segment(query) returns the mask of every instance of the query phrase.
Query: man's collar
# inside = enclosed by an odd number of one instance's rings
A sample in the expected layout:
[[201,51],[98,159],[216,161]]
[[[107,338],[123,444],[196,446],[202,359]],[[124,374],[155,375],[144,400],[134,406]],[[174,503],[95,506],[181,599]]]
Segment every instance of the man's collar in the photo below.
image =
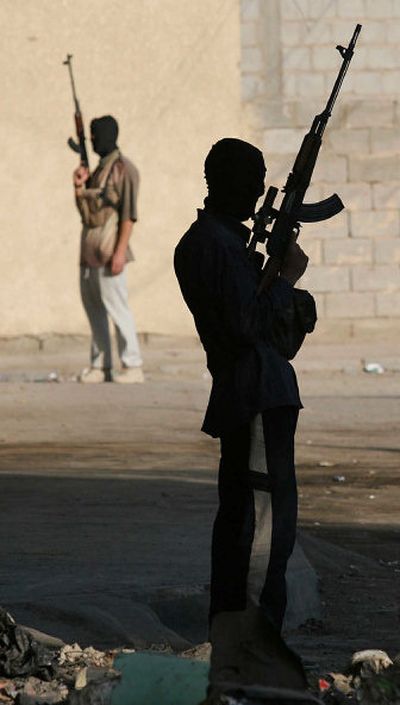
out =
[[111,152],[105,156],[101,158],[98,165],[101,169],[108,165],[111,161],[113,161],[119,157],[120,155],[120,151],[118,147]]
[[216,220],[225,227],[231,231],[235,232],[247,244],[251,235],[251,229],[249,228],[236,218],[227,214],[218,213],[204,209],[198,209],[198,218],[211,218]]

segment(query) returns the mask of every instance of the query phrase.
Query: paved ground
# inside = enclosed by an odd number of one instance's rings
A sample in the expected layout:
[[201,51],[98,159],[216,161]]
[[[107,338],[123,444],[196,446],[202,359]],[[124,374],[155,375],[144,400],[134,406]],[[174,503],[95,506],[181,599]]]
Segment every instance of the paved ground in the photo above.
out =
[[[151,337],[144,349],[148,382],[144,386],[80,385],[71,381],[86,359],[82,341],[47,341],[41,351],[33,340],[1,345],[0,405],[2,421],[0,432],[0,603],[14,611],[18,619],[71,640],[75,638],[101,646],[156,641],[165,631],[152,610],[173,630],[186,639],[201,641],[205,635],[210,530],[216,502],[215,477],[219,444],[198,432],[210,385],[201,350],[195,342]],[[302,545],[321,577],[325,616],[323,622],[291,635],[292,643],[312,661],[338,667],[355,647],[384,647],[393,654],[400,650],[397,618],[400,569],[399,469],[400,383],[398,343],[323,344],[310,342],[296,362],[305,408],[301,415],[297,445]],[[380,362],[387,369],[382,375],[362,372],[366,362]],[[184,642],[168,631],[169,641],[178,647]],[[52,371],[63,383],[44,381]]]

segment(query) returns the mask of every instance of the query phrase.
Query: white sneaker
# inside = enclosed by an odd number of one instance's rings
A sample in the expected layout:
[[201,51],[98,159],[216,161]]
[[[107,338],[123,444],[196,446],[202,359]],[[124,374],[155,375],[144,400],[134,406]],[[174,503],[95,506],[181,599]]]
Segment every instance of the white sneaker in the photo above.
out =
[[116,383],[130,384],[137,383],[144,383],[144,377],[142,367],[127,367],[129,368],[124,368],[117,374],[115,374],[113,378]]
[[78,381],[82,383],[101,383],[105,381],[105,377],[104,372],[102,369],[91,367],[93,368],[85,368],[78,377]]

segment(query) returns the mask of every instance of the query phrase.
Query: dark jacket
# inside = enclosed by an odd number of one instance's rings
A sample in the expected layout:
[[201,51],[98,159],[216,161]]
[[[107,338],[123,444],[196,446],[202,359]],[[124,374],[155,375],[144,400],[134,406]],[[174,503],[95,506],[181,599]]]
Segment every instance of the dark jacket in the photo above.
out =
[[246,245],[250,230],[234,218],[198,211],[198,217],[176,247],[174,260],[175,270],[184,299],[193,315],[196,327],[207,356],[207,365],[213,378],[211,394],[202,430],[214,437],[250,421],[257,413],[268,408],[290,405],[301,407],[295,372],[287,359],[294,357],[303,342],[307,329],[312,329],[316,319],[314,300],[308,292],[299,293],[284,278],[278,278],[269,291],[257,296],[260,273],[247,256]]

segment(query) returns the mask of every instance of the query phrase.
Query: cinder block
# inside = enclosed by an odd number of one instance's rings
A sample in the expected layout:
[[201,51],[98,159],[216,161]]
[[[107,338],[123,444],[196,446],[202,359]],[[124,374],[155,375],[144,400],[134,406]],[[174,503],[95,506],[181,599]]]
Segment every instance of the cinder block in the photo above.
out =
[[324,77],[322,73],[310,73],[304,72],[298,76],[298,94],[304,98],[316,96],[324,96]]
[[346,127],[370,127],[374,126],[379,127],[393,126],[395,114],[393,101],[379,99],[375,100],[354,100],[348,103],[345,119],[345,123]]
[[258,26],[256,22],[241,22],[241,42],[243,47],[251,47],[256,45],[258,40]]
[[387,40],[389,43],[393,43],[397,44],[400,43],[400,21],[397,19],[392,19],[390,23],[388,24],[387,29]]
[[326,198],[333,193],[337,193],[339,195],[343,202],[347,211],[363,210],[372,208],[372,189],[371,185],[363,182],[356,183],[346,182],[341,183],[323,184],[322,194],[322,198]]
[[313,292],[325,293],[329,292],[346,291],[350,290],[350,281],[349,268],[341,266],[332,267],[326,266],[309,266],[302,278],[302,286]]
[[[345,101],[347,102],[353,100],[355,96],[353,95],[354,91],[350,80],[352,75],[348,73],[341,88],[339,106],[341,102]],[[337,70],[327,70],[324,72],[325,90],[325,103],[327,98],[330,94],[335,83],[337,76]],[[335,109],[336,111],[336,104]]]
[[324,184],[319,183],[312,181],[307,191],[305,201],[308,203],[314,203],[319,201],[323,199],[323,194]]
[[301,21],[285,21],[284,26],[282,30],[281,36],[282,46],[286,47],[289,46],[296,46],[303,45],[304,31],[304,23]]
[[394,101],[395,110],[394,121],[396,125],[399,125],[400,123],[400,102],[396,101]]
[[298,70],[305,71],[311,71],[311,49],[307,47],[292,47],[283,50],[283,63],[284,71]]
[[271,185],[271,184],[279,188],[282,188],[286,182],[288,175],[292,168],[297,153],[289,154],[274,154],[265,154],[265,160],[267,167],[267,186]]
[[380,97],[382,92],[382,83],[385,73],[385,69],[371,70],[356,71],[352,72],[345,80],[344,87],[344,92],[350,92],[356,96],[375,96]]
[[399,265],[384,265],[362,266],[353,267],[351,273],[352,289],[356,291],[395,291],[400,290],[400,270]]
[[317,319],[321,319],[325,317],[325,295],[320,293],[312,292],[316,304],[317,314]]
[[347,181],[347,158],[343,156],[332,155],[328,151],[323,150],[318,160],[313,177],[315,181],[329,182]]
[[252,101],[258,98],[263,95],[265,88],[263,80],[255,74],[249,74],[243,73],[241,79],[241,92],[243,101]]
[[279,6],[280,6],[281,17],[285,20],[300,20],[304,21],[304,16],[306,12],[307,0],[299,0],[299,2],[294,3],[293,0],[280,0]]
[[392,19],[393,15],[393,5],[396,5],[397,0],[393,4],[391,0],[380,0],[377,3],[376,0],[366,0],[366,16],[369,18],[375,18]]
[[349,171],[350,181],[358,181],[363,180],[367,182],[394,181],[398,179],[400,166],[400,155],[389,155],[385,156],[365,155],[358,156],[350,155],[349,160]]
[[[368,46],[361,46],[357,45],[352,61],[352,71],[360,71],[369,68],[368,59]],[[345,81],[347,82],[347,79],[351,77],[346,77]]]
[[340,130],[328,129],[324,138],[327,145],[332,148],[332,150],[338,154],[361,153],[369,152],[369,130],[366,128],[360,128],[358,129],[342,129]]
[[367,64],[368,68],[376,70],[379,69],[394,69],[399,68],[399,59],[398,48],[390,45],[385,46],[371,46],[367,48]]
[[302,248],[305,252],[309,258],[310,265],[313,268],[320,264],[322,259],[322,245],[321,240],[313,238],[309,238],[304,241],[303,242],[301,236],[299,239],[299,243]]
[[400,307],[400,292],[391,292],[389,293],[383,292],[376,294],[376,307],[377,315],[380,316],[399,317]]
[[397,341],[399,337],[399,319],[397,314],[397,317],[385,317],[369,319],[363,319],[358,321],[354,321],[352,326],[353,330],[353,336],[359,341],[365,340],[369,342],[379,340],[393,340],[395,337]]
[[[315,115],[319,114],[323,108],[324,99],[322,98],[302,100],[298,98],[293,104],[294,112],[295,125],[303,127],[307,131],[311,125]],[[342,127],[345,117],[345,105],[342,103],[338,103],[335,107],[334,112],[329,121],[328,129],[332,129]]]
[[333,239],[340,239],[340,241],[349,236],[349,230],[348,215],[345,210],[328,220],[321,221],[316,223],[304,224],[301,232],[307,237],[313,237],[324,240]]
[[299,87],[298,76],[292,72],[288,73],[284,73],[283,78],[283,92],[286,99],[292,99],[296,98],[299,94]]
[[364,16],[365,10],[363,0],[351,0],[350,2],[347,0],[337,0],[336,4],[337,6],[337,14],[339,18],[350,18],[359,19]]
[[338,64],[338,53],[334,49],[334,47],[326,46],[317,46],[312,47],[312,64],[314,69],[318,71],[324,70],[337,70]]
[[[332,36],[332,31],[330,22],[326,21],[320,23],[312,23],[312,25],[307,27],[305,31],[303,31],[302,42],[303,45],[308,45],[312,46],[329,44],[333,43]],[[304,20],[302,24],[304,30]]]
[[347,293],[327,293],[325,296],[326,314],[327,318],[348,318],[352,319],[373,317],[375,312],[374,297],[372,293],[349,292]]
[[[336,3],[328,2],[321,2],[321,0],[308,0],[308,3],[304,0],[299,0],[301,1],[296,3],[301,6],[303,11],[303,14],[308,17],[313,19],[317,19],[321,21],[321,25],[328,18],[336,16]],[[356,2],[360,0],[351,0]]]
[[269,129],[264,132],[263,139],[263,148],[267,153],[281,154],[294,153],[299,150],[304,134],[303,130],[297,129]]
[[379,239],[374,242],[374,260],[377,264],[394,263],[400,264],[400,238],[390,238],[386,239]]
[[387,153],[392,154],[395,152],[400,152],[400,131],[397,126],[393,128],[371,128],[371,149],[372,153]]
[[246,22],[251,21],[258,20],[260,16],[260,0],[241,0],[240,4],[241,12],[241,17],[242,21]]
[[392,71],[385,71],[383,75],[382,82],[382,93],[388,96],[393,96],[394,99],[398,98],[400,79],[400,70],[394,70]]
[[342,238],[344,239],[326,240],[323,245],[324,261],[327,264],[337,265],[364,264],[372,263],[372,244],[371,240],[364,239],[360,239]]
[[250,47],[248,48],[243,48],[241,55],[241,70],[244,72],[249,72],[256,73],[262,70],[263,66],[263,62],[262,58],[261,49],[257,47]]
[[[368,44],[386,44],[387,38],[387,27],[386,23],[378,20],[372,20],[369,16],[367,21],[362,22],[363,26],[359,41],[356,46],[355,55],[362,49],[365,49]],[[342,28],[343,36],[346,36],[349,26],[347,21],[346,26],[342,22]]]
[[[386,182],[374,184],[372,185],[373,203],[373,207],[378,210],[383,209],[393,209],[400,208],[400,185],[399,180],[391,183]],[[400,173],[399,175],[398,174],[400,180]]]
[[395,237],[399,235],[399,210],[364,210],[350,213],[350,228],[351,236],[357,238],[370,237],[374,238],[385,237]]

